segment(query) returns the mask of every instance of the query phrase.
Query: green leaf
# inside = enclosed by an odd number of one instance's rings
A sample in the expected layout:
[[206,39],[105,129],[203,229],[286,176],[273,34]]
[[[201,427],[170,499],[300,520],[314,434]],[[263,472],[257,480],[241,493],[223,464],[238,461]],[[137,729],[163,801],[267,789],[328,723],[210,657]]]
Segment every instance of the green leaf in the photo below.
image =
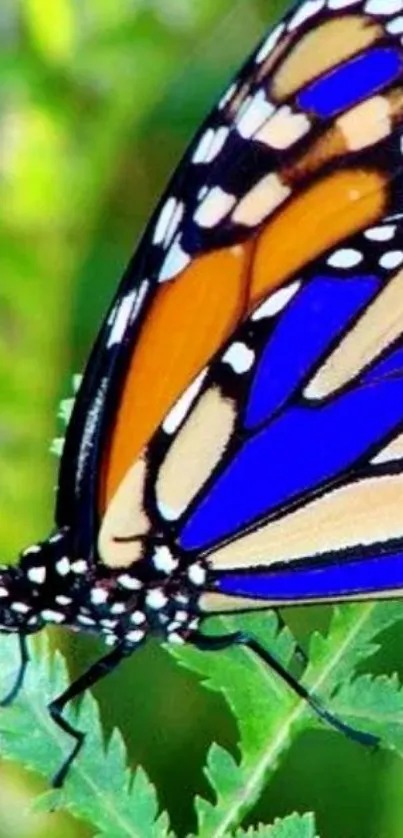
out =
[[296,813],[283,819],[276,819],[273,825],[269,826],[262,825],[257,830],[251,829],[246,832],[242,830],[238,830],[235,835],[235,838],[318,838],[315,828],[315,824],[313,815],[309,813],[302,816]]
[[[175,652],[181,662],[203,676],[203,681],[208,688],[223,692],[238,722],[240,737],[240,746],[241,757],[238,763],[223,755],[222,749],[213,748],[209,755],[206,774],[217,796],[215,804],[198,800],[196,806],[199,822],[199,834],[202,838],[209,837],[227,836],[230,828],[237,825],[257,800],[267,779],[268,773],[276,768],[279,758],[292,741],[292,728],[300,726],[302,715],[306,713],[305,705],[298,701],[290,689],[264,664],[252,653],[240,647],[233,648],[217,653],[208,653],[185,647]],[[275,654],[285,665],[289,665],[295,650],[295,644],[287,628],[278,633],[277,619],[273,611],[263,615],[242,617],[242,627],[251,632]],[[230,633],[240,627],[240,618],[226,617],[210,622],[216,633],[223,632]]]
[[385,630],[403,619],[403,610],[400,602],[373,602],[364,604],[334,607],[330,628],[326,637],[316,632],[312,638],[309,651],[310,665],[306,674],[306,683],[324,696],[330,695],[335,689],[354,673],[356,667],[378,650],[380,644],[374,640]]
[[65,442],[65,436],[64,436],[72,414],[77,394],[82,380],[82,376],[77,374],[72,377],[72,383],[73,395],[62,399],[59,405],[57,416],[61,423],[63,436],[56,437],[52,441],[49,449],[51,453],[60,459],[63,453]]
[[[40,804],[42,809],[63,808],[93,824],[100,838],[165,838],[170,835],[167,814],[160,814],[155,791],[143,771],[139,768],[133,777],[127,765],[126,752],[120,733],[115,730],[105,749],[97,703],[88,692],[83,698],[78,715],[72,711],[65,714],[79,729],[87,732],[84,748],[72,768],[62,791],[44,795]],[[50,660],[47,640],[45,636],[39,644],[30,643],[31,662],[23,689],[14,704],[2,712],[0,718],[0,749],[3,758],[16,761],[50,779],[71,750],[71,739],[54,724],[47,710],[47,704],[67,687],[66,670],[60,654],[56,653]],[[1,638],[0,655],[1,688],[5,694],[19,666],[18,648],[15,638]]]
[[[205,772],[216,795],[215,803],[198,800],[196,805],[199,821],[199,835],[205,838],[220,838],[228,835],[229,830],[240,823],[256,802],[270,774],[275,771],[279,761],[301,730],[322,724],[305,702],[300,700],[263,662],[247,649],[237,647],[218,653],[205,653],[192,648],[172,650],[184,665],[201,674],[206,687],[223,693],[238,722],[240,757],[238,761],[215,746],[210,752]],[[313,635],[310,651],[310,662],[303,680],[310,691],[347,722],[356,723],[360,729],[379,734],[389,748],[393,738],[388,727],[390,720],[374,717],[374,705],[364,715],[360,694],[364,684],[358,679],[356,690],[349,693],[349,704],[341,711],[335,697],[341,688],[345,691],[355,675],[357,666],[378,649],[375,639],[381,632],[403,618],[402,604],[389,602],[336,607],[327,637],[317,634]],[[230,633],[241,628],[257,637],[284,665],[289,666],[295,647],[289,631],[285,629],[277,634],[277,621],[273,612],[262,616],[223,617],[210,622],[216,633]]]
[[403,691],[396,675],[389,677],[384,675],[374,678],[369,675],[364,675],[341,687],[334,701],[334,708],[341,717],[346,719],[351,723],[358,724],[362,727],[366,727],[378,734],[384,746],[396,751],[403,757]]

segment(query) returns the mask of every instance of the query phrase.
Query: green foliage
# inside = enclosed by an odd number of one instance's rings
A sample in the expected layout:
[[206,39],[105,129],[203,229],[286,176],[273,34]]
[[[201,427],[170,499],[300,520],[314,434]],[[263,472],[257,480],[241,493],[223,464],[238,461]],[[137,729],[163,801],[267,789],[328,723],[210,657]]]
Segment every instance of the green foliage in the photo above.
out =
[[[201,675],[207,688],[223,693],[237,720],[239,731],[239,754],[235,757],[216,743],[210,748],[205,772],[214,793],[214,801],[197,798],[198,838],[224,838],[232,833],[238,838],[314,838],[314,825],[311,816],[292,816],[269,827],[262,826],[256,831],[234,831],[253,808],[262,790],[295,738],[305,729],[321,724],[310,709],[265,665],[252,653],[238,646],[218,653],[201,652],[191,647],[179,651],[171,647],[180,663]],[[396,677],[356,675],[356,667],[376,651],[378,635],[403,617],[401,606],[391,602],[336,608],[327,637],[316,634],[311,640],[310,660],[303,682],[345,721],[378,735],[382,744],[403,754],[403,692]],[[114,731],[105,749],[97,704],[91,695],[86,694],[78,712],[70,709],[69,718],[87,733],[84,749],[71,771],[63,791],[47,794],[40,802],[40,809],[61,807],[92,824],[101,838],[166,838],[171,834],[166,814],[159,814],[156,792],[142,770],[138,769],[133,779],[127,766],[126,751],[120,733]],[[23,691],[13,706],[3,712],[0,718],[0,747],[3,756],[47,777],[55,771],[66,756],[69,745],[67,736],[55,726],[46,710],[47,703],[67,686],[65,668],[58,653],[50,660],[47,642],[43,640],[37,649],[31,642],[32,659]],[[243,617],[243,625],[289,667],[296,648],[288,628],[278,632],[275,613]],[[3,691],[18,665],[17,647],[14,638],[5,638],[0,646],[0,667]],[[238,619],[226,617],[211,621],[213,631],[231,632],[240,624]]]
[[[35,804],[35,811],[51,811],[61,806],[77,817],[87,820],[95,827],[98,838],[173,838],[166,813],[159,813],[156,793],[142,769],[137,769],[133,777],[127,766],[126,750],[120,733],[115,730],[105,748],[97,703],[88,692],[83,699],[78,712],[70,710],[69,717],[72,722],[87,733],[84,749],[71,772],[63,790],[45,793]],[[59,652],[50,657],[48,642],[42,636],[40,644],[30,643],[31,663],[22,692],[14,704],[2,713],[0,720],[0,747],[3,758],[17,761],[25,767],[47,777],[58,768],[65,758],[69,744],[68,738],[52,721],[46,708],[52,698],[63,691],[67,685],[65,666]],[[309,816],[301,818],[295,815],[268,827],[261,827],[257,831],[237,832],[237,838],[267,838],[313,838],[313,823]],[[228,794],[233,792],[231,772],[238,773],[235,764],[225,752],[215,748],[210,755],[210,765],[222,787],[220,793],[225,793],[224,786],[228,784]],[[3,674],[1,688],[6,690],[6,682],[12,679],[19,662],[15,638],[3,638],[0,648],[0,670]],[[199,836],[212,834],[202,827]]]
[[260,826],[257,830],[251,829],[246,832],[240,830],[235,833],[235,838],[318,838],[315,829],[314,818],[309,814],[302,816],[294,814],[281,820],[276,820],[273,826]]
[[[169,834],[167,815],[159,814],[156,794],[142,770],[138,769],[133,778],[126,764],[126,751],[120,734],[115,730],[105,749],[97,704],[89,693],[83,698],[78,715],[72,710],[70,716],[73,723],[87,732],[86,742],[80,759],[70,776],[65,790],[48,793],[41,798],[35,809],[42,811],[62,807],[79,817],[89,821],[96,829],[98,838],[166,838]],[[42,637],[37,649],[32,642],[30,648],[32,658],[23,691],[17,701],[0,716],[0,748],[3,758],[12,759],[48,778],[59,768],[71,746],[71,740],[52,722],[46,706],[54,696],[62,692],[67,685],[66,670],[59,652],[50,658],[47,640]],[[0,665],[3,690],[6,680],[11,679],[19,664],[15,638],[3,638],[0,648]]]
[[[304,730],[321,723],[306,704],[295,696],[285,684],[249,650],[238,647],[219,653],[207,653],[191,648],[173,652],[182,663],[202,676],[207,687],[223,692],[238,722],[240,758],[236,760],[222,749],[214,745],[210,750],[206,773],[215,794],[215,803],[197,800],[200,835],[204,838],[221,838],[252,809],[263,788],[295,738]],[[364,605],[336,607],[327,637],[314,634],[310,647],[310,662],[304,677],[304,684],[345,721],[365,731],[376,733],[385,746],[398,749],[403,727],[403,696],[396,678],[355,678],[357,666],[378,649],[375,639],[380,633],[403,618],[403,609],[399,603],[372,603]],[[271,615],[242,617],[242,625],[271,650],[288,667],[296,647],[287,628],[276,634],[276,617]],[[216,632],[231,632],[239,628],[239,618],[226,617],[215,620]]]

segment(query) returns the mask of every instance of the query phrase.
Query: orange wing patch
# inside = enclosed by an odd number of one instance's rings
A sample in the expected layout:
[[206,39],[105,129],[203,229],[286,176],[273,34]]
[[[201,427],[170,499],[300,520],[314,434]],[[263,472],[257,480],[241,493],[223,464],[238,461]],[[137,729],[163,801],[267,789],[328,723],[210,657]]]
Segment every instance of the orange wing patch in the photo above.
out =
[[266,226],[257,243],[251,287],[251,308],[255,307],[269,292],[276,289],[287,279],[335,244],[373,223],[385,211],[387,198],[387,177],[380,171],[363,171],[358,169],[340,172],[329,176],[311,187],[292,201]]
[[126,472],[136,459],[171,407],[230,334],[242,317],[246,309],[248,274],[252,244],[244,245],[221,250],[198,258],[173,281],[158,288],[147,316],[129,367],[105,464],[101,507],[105,508],[115,493]]

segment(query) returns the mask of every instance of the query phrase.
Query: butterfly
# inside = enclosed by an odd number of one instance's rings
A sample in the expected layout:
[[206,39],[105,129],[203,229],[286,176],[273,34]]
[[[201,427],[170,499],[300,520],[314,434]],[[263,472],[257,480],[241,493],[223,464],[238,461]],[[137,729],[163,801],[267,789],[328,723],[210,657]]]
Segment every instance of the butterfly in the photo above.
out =
[[65,705],[134,652],[153,633],[169,641],[216,650],[243,643],[269,665],[327,721],[367,743],[371,735],[349,729],[301,685],[257,640],[241,631],[225,636],[209,636],[201,630],[208,615],[300,604],[398,596],[403,586],[403,8],[402,0],[306,0],[293,8],[259,45],[198,132],[154,214],[137,251],[125,273],[90,356],[69,423],[60,469],[54,531],[47,540],[24,549],[17,566],[0,571],[0,631],[18,633],[23,656],[15,686],[3,703],[13,700],[21,685],[28,660],[25,637],[51,623],[101,635],[112,649],[49,706],[54,721],[74,738],[74,747],[53,781],[60,786],[85,737],[63,716]]

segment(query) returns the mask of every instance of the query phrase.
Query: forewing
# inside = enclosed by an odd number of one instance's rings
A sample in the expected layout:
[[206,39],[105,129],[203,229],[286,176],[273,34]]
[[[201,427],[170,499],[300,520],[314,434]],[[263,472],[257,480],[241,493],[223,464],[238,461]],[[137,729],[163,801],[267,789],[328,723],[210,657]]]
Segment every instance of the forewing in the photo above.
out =
[[[399,20],[379,2],[306,1],[295,9],[270,34],[247,63],[199,133],[173,179],[122,282],[91,357],[68,432],[61,470],[58,503],[58,523],[75,528],[78,550],[90,554],[99,521],[121,491],[130,471],[138,492],[135,508],[142,518],[140,536],[159,518],[152,508],[152,496],[139,498],[149,472],[144,456],[170,410],[259,305],[277,289],[284,290],[324,254],[398,208],[401,197],[401,146],[399,128],[403,117],[402,66]],[[210,441],[212,461],[220,447],[227,452],[227,437],[235,420],[228,410],[223,420],[226,430]],[[248,420],[253,423],[264,406],[253,383]],[[301,343],[294,343],[295,365],[307,363]],[[206,420],[214,408],[211,399],[203,413]],[[289,386],[284,378],[278,386],[280,392]],[[332,332],[331,316],[323,331]],[[281,392],[270,397],[281,402]],[[355,304],[345,301],[346,310]]]

